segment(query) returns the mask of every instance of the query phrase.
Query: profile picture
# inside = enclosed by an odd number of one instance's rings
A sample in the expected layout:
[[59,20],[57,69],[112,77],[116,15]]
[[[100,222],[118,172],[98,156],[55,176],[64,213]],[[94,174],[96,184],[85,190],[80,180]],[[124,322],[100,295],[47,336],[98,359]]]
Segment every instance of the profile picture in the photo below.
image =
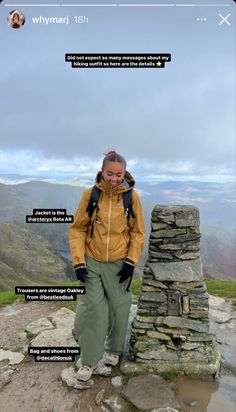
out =
[[12,10],[8,15],[8,21],[11,28],[18,29],[22,27],[24,25],[25,21],[25,17],[23,13],[17,10]]

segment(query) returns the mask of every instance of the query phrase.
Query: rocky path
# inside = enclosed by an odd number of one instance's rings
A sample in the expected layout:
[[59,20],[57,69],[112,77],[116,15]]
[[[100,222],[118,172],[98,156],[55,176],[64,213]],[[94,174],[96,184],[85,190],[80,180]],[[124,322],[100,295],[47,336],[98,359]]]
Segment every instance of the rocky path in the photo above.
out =
[[[173,384],[169,384],[158,376],[150,374],[129,379],[121,374],[119,367],[112,371],[109,377],[93,376],[89,386],[90,390],[73,389],[77,382],[75,377],[76,371],[75,365],[68,362],[51,362],[41,363],[35,362],[33,356],[26,355],[29,339],[25,331],[27,329],[31,337],[31,344],[35,346],[51,346],[60,339],[60,346],[69,341],[71,347],[76,345],[71,332],[74,315],[70,311],[58,308],[57,304],[53,302],[33,302],[26,304],[16,303],[0,310],[0,412],[63,412],[106,412],[151,411],[160,412],[189,411],[189,406],[184,407],[176,398]],[[227,354],[231,347],[228,336],[235,337],[235,330],[227,326],[234,320],[234,312],[230,310],[230,305],[223,300],[213,298],[211,302],[212,308],[212,328],[222,333],[217,338],[223,349],[227,346]],[[24,359],[16,359],[17,353],[25,354]],[[221,318],[230,313],[231,319]],[[234,358],[228,362],[234,365]],[[11,357],[7,351],[14,352]],[[226,332],[230,334],[224,339]]]

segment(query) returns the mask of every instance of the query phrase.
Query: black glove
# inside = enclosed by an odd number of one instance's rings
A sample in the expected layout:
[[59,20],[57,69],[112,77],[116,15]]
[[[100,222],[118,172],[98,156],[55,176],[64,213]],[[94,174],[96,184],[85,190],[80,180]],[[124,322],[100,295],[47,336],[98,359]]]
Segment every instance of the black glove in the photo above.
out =
[[88,273],[86,268],[84,267],[81,268],[79,268],[75,270],[76,275],[77,279],[78,280],[82,281],[84,284],[86,276]]
[[121,283],[128,279],[128,278],[132,278],[132,277],[134,270],[134,266],[131,265],[127,263],[125,263],[124,262],[122,270],[116,275],[121,277],[120,278],[119,283]]

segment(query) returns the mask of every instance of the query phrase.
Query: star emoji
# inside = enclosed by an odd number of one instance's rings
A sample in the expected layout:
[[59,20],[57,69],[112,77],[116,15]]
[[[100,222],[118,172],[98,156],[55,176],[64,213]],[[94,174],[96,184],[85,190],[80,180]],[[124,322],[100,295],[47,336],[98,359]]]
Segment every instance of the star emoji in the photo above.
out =
[[161,65],[163,64],[159,61],[155,64],[159,67],[163,66]]

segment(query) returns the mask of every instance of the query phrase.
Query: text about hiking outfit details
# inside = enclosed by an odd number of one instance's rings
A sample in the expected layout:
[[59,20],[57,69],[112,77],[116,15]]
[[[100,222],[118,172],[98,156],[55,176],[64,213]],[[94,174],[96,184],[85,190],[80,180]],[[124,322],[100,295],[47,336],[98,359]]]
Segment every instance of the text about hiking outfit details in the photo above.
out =
[[29,286],[25,287],[19,286],[15,286],[15,294],[25,294],[25,301],[76,301],[77,297],[77,294],[85,294],[85,287],[83,286],[74,287],[54,286]]
[[35,347],[29,347],[28,350],[28,354],[30,355],[34,355],[35,361],[40,362],[71,362],[75,361],[75,356],[79,355],[80,353],[80,347],[37,347],[33,346]]
[[160,69],[165,68],[165,63],[171,62],[171,54],[167,53],[146,53],[138,54],[134,53],[122,54],[109,53],[105,54],[95,54],[67,53],[65,56],[65,61],[70,62],[72,68],[138,68],[145,68]]
[[33,209],[33,215],[26,215],[26,223],[73,223],[73,215],[67,215],[67,213],[66,209]]

